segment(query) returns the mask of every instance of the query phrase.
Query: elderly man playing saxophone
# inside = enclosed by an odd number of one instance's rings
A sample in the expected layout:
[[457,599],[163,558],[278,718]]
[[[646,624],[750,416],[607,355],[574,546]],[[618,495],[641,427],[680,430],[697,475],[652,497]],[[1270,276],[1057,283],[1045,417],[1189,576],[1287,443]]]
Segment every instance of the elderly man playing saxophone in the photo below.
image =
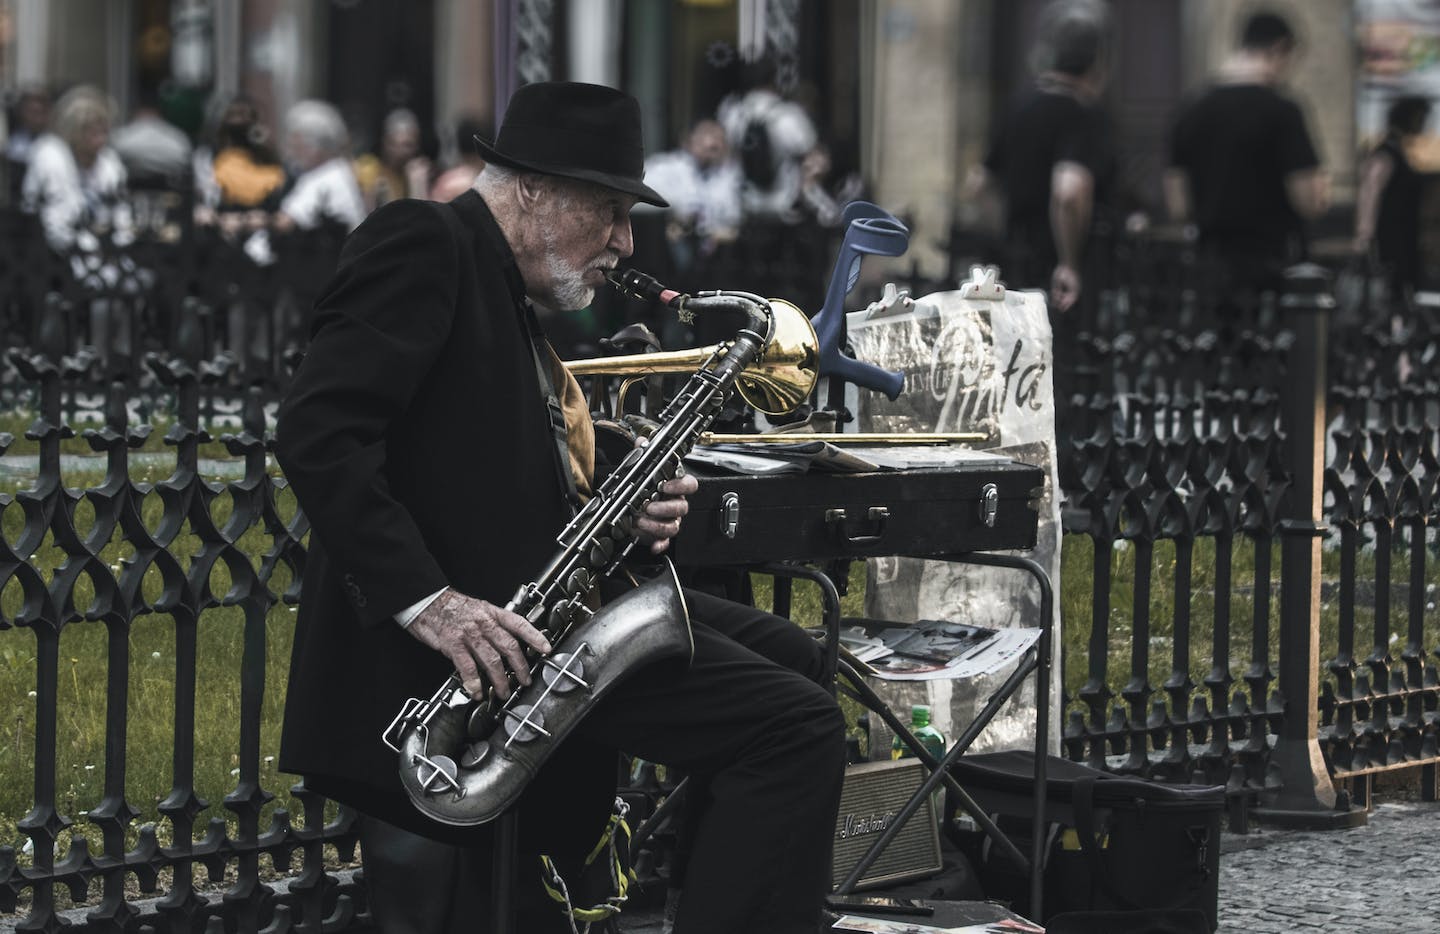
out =
[[[637,200],[665,204],[644,182],[639,104],[609,87],[559,82],[527,85],[515,93],[493,145],[480,140],[487,164],[472,189],[447,204],[404,199],[379,208],[348,239],[337,272],[317,303],[310,347],[279,413],[275,452],[313,528],[289,683],[280,767],[304,776],[308,787],[360,810],[364,868],[375,918],[386,932],[472,931],[488,914],[492,824],[457,828],[425,818],[402,789],[397,758],[380,737],[408,697],[425,698],[452,672],[473,696],[490,689],[501,699],[530,681],[526,655],[553,651],[545,636],[504,602],[552,558],[557,533],[592,492],[593,434],[584,397],[543,336],[531,302],[558,312],[586,307],[608,271],[632,252],[629,212]],[[519,931],[569,931],[569,920],[541,888],[538,854],[545,853],[569,877],[600,838],[614,795],[619,750],[694,775],[685,867],[676,870],[678,934],[812,934],[819,922],[843,769],[844,719],[822,679],[823,657],[813,640],[783,619],[687,590],[694,655],[645,665],[598,702],[529,783],[518,802]],[[637,522],[640,543],[658,555],[679,528],[694,479],[667,480]]]

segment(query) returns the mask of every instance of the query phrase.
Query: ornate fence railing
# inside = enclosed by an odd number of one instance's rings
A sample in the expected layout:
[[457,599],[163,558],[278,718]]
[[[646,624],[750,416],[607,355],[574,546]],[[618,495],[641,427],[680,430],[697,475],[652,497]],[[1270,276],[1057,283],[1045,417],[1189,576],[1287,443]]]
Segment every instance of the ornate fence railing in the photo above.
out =
[[[333,931],[365,920],[362,885],[336,868],[353,856],[351,816],[275,774],[266,733],[304,561],[305,522],[267,453],[267,409],[283,388],[304,328],[273,309],[283,289],[299,294],[314,275],[286,286],[218,242],[216,259],[179,258],[135,294],[79,288],[46,252],[29,262],[0,250],[0,314],[18,336],[0,366],[0,410],[24,412],[26,439],[0,438],[0,495],[0,670],[31,685],[17,720],[0,730],[0,781],[29,785],[30,808],[0,845],[0,916],[23,914],[23,930],[57,930],[67,918],[106,931]],[[1427,795],[1435,793],[1440,685],[1435,666],[1435,488],[1440,479],[1440,386],[1428,373],[1440,332],[1420,313],[1402,331],[1363,321],[1324,340],[1325,292],[1219,313],[1191,259],[1168,244],[1132,244],[1125,287],[1106,294],[1079,344],[1061,452],[1067,563],[1081,568],[1063,623],[1072,636],[1064,750],[1075,759],[1166,780],[1226,782],[1240,801],[1276,796],[1295,767],[1283,744],[1316,743],[1332,775],[1363,793],[1375,771],[1420,766]],[[1310,567],[1306,550],[1322,531],[1296,517],[1296,464],[1308,446],[1322,455],[1324,548]],[[138,721],[162,724],[167,792],[135,782]],[[101,762],[78,762],[71,707],[88,697],[100,722]],[[197,772],[215,767],[196,747],[201,732],[222,732],[228,774],[203,801]],[[133,316],[128,339],[96,347],[96,308],[118,304]],[[68,639],[88,632],[104,683],[86,695]],[[1286,430],[1308,398],[1321,409],[1310,438]],[[234,655],[212,659],[206,638],[220,630],[234,634]],[[135,648],[159,630],[168,642],[155,658]],[[168,426],[163,447],[146,438],[154,423]],[[1314,577],[1320,605],[1307,608],[1303,591]],[[74,429],[82,429],[88,457],[76,458]],[[1318,360],[1329,359],[1331,381],[1322,383]]]
[[[1061,457],[1066,549],[1088,551],[1088,593],[1067,605],[1069,657],[1065,752],[1074,759],[1165,780],[1225,783],[1236,797],[1265,804],[1283,789],[1287,759],[1275,756],[1288,726],[1319,713],[1313,736],[1330,774],[1363,803],[1379,771],[1419,767],[1423,796],[1436,797],[1440,632],[1435,612],[1437,479],[1440,475],[1440,387],[1423,363],[1436,358],[1436,327],[1425,307],[1354,307],[1334,321],[1327,280],[1309,281],[1310,296],[1279,295],[1242,307],[1204,289],[1209,280],[1179,243],[1130,247],[1150,269],[1132,265],[1077,349],[1075,395]],[[1318,529],[1297,531],[1295,476],[1312,452]],[[1298,605],[1313,573],[1320,600],[1312,621],[1293,608],[1299,636],[1283,632],[1286,586]],[[1322,537],[1316,561],[1284,562],[1285,539]],[[1297,676],[1284,685],[1285,664],[1309,658],[1311,638],[1318,644],[1311,684]],[[1309,438],[1287,438],[1286,406],[1305,415]],[[1297,344],[1297,328],[1317,330],[1319,347]],[[1405,321],[1392,329],[1391,311]]]
[[[206,477],[199,446],[209,440],[201,420],[201,389],[207,365],[197,356],[147,360],[154,382],[170,396],[169,461],[154,484],[135,479],[156,469],[131,450],[143,444],[151,428],[131,422],[129,384],[117,379],[105,386],[104,423],[83,432],[97,458],[85,486],[67,485],[61,440],[75,434],[61,415],[62,401],[86,380],[85,367],[72,356],[12,349],[6,362],[33,396],[32,455],[6,456],[14,436],[0,437],[0,464],[29,474],[17,493],[0,495],[6,510],[0,561],[0,644],[15,669],[33,670],[33,719],[16,711],[16,743],[0,754],[6,784],[25,782],[21,732],[33,729],[32,806],[14,828],[27,839],[26,847],[0,846],[0,914],[28,911],[18,930],[53,931],[75,920],[96,931],[334,930],[348,926],[363,905],[354,879],[342,882],[325,868],[327,846],[343,859],[353,851],[352,816],[342,810],[326,819],[326,801],[297,785],[287,790],[303,814],[269,805],[281,780],[262,757],[261,728],[271,630],[266,617],[277,602],[295,603],[304,560],[305,520],[285,499],[284,482],[269,463],[261,389],[250,386],[234,433],[222,436],[236,476],[223,482]],[[62,641],[75,628],[104,630],[103,759],[97,781],[79,795],[59,766],[76,742],[58,698],[79,660],[63,658]],[[200,680],[202,631],[237,628],[239,677],[218,720],[200,726],[232,736],[233,785],[216,808],[196,791],[197,705],[223,688]],[[143,717],[173,723],[170,789],[152,808],[162,821],[137,824],[146,797],[157,790],[131,781],[132,690],[149,678],[163,678],[174,701],[171,710],[142,709]],[[131,653],[138,631],[154,622],[167,630],[174,657],[166,672]],[[262,881],[262,856],[276,872],[295,869],[282,888]],[[194,872],[202,866],[216,889],[213,898],[201,894]],[[66,919],[66,903],[93,905]],[[67,797],[80,813],[64,811]]]

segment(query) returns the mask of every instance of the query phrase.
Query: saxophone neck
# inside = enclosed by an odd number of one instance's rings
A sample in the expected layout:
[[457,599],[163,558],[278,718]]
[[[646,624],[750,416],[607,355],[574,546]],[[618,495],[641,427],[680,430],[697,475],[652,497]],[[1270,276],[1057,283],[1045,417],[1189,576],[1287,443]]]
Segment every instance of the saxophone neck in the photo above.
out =
[[686,302],[685,307],[692,313],[737,312],[746,316],[746,325],[737,336],[737,340],[747,331],[754,335],[762,352],[774,333],[774,313],[768,300],[756,294],[742,291],[718,290],[698,293]]
[[608,271],[605,275],[607,282],[623,294],[645,301],[656,301],[676,311],[683,320],[689,322],[696,313],[704,314],[719,311],[738,311],[747,317],[746,329],[758,335],[761,350],[774,334],[773,313],[767,300],[758,295],[743,291],[721,290],[699,292],[692,296],[664,286],[652,276],[634,269]]

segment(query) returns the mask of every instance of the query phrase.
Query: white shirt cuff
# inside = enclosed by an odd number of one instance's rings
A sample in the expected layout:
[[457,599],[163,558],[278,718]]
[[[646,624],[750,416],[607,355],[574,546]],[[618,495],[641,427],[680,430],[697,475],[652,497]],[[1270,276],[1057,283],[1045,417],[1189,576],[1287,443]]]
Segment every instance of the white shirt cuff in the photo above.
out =
[[418,615],[422,612],[444,592],[445,588],[440,589],[393,615],[395,620],[402,628],[407,628]]

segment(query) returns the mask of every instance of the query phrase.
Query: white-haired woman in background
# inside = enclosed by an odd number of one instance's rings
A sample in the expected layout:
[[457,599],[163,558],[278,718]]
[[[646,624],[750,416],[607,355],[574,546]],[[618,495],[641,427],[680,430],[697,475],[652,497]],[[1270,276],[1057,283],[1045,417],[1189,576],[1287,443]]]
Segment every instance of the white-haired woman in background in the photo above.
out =
[[305,100],[294,104],[285,115],[282,151],[287,165],[296,175],[294,185],[281,202],[275,222],[276,229],[313,229],[328,221],[342,225],[347,232],[358,226],[367,213],[349,154],[349,134],[343,119],[335,107],[323,101]]
[[104,366],[132,358],[134,317],[141,310],[154,273],[138,266],[125,249],[135,238],[133,216],[126,189],[126,171],[118,154],[108,144],[115,106],[104,92],[93,86],[79,85],[66,92],[57,102],[51,132],[38,137],[30,152],[30,161],[21,188],[21,209],[38,216],[47,244],[64,256],[89,328],[83,341],[95,350]]
[[30,151],[29,164],[21,188],[21,208],[39,217],[47,240],[55,250],[68,251],[73,245],[87,250],[96,247],[96,235],[115,232],[119,241],[129,232],[128,205],[125,201],[126,173],[122,161],[108,144],[114,106],[103,92],[92,86],[82,84],[66,92],[56,104],[52,131],[37,138]]

